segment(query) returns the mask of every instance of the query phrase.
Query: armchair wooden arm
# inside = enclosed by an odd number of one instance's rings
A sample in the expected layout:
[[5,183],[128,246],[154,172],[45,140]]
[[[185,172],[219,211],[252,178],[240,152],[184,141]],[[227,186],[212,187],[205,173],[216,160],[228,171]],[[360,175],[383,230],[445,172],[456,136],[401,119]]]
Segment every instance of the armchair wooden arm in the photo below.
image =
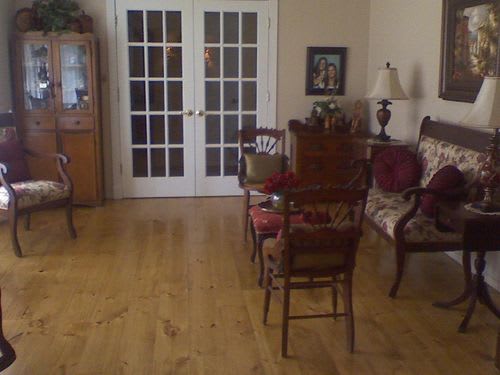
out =
[[402,193],[402,197],[408,202],[413,196],[413,203],[406,213],[402,215],[395,225],[394,232],[396,240],[397,241],[405,242],[404,237],[404,230],[409,221],[415,216],[420,206],[421,201],[423,194],[430,194],[442,199],[459,199],[467,197],[468,187],[466,186],[462,186],[455,189],[449,190],[445,192],[436,190],[431,188],[421,187],[412,187],[407,189]]
[[58,173],[64,184],[72,190],[73,186],[72,182],[64,167],[66,164],[70,163],[70,157],[64,154],[58,153],[44,153],[24,148],[25,153],[32,157],[38,158],[53,159],[56,161],[56,165]]
[[0,162],[0,181],[1,185],[5,188],[9,196],[10,201],[12,202],[16,202],[16,195],[14,190],[10,184],[6,181],[5,177],[8,171],[9,167],[8,163],[4,163]]

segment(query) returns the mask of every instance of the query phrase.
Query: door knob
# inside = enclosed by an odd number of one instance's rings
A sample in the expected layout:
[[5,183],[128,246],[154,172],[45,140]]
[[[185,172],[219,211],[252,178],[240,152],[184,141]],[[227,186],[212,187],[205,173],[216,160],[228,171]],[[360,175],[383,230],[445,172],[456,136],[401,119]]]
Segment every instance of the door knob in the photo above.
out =
[[197,115],[201,117],[205,115],[205,112],[202,110],[197,110],[196,112],[196,116]]
[[193,115],[193,110],[189,109],[187,110],[185,110],[181,112],[182,114],[187,116],[190,117]]

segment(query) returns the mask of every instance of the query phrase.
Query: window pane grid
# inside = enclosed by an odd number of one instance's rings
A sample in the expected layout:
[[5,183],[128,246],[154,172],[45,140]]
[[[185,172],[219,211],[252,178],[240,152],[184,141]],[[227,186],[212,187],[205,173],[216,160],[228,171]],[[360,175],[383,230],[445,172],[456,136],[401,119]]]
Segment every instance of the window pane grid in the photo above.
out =
[[[183,79],[181,71],[182,65],[182,55],[181,20],[180,12],[146,11],[129,11],[129,20],[134,20],[134,25],[129,24],[129,40],[127,44],[129,51],[129,83],[131,90],[131,100],[132,106],[131,119],[141,117],[143,125],[138,124],[136,119],[133,130],[134,144],[130,145],[132,150],[133,172],[133,177],[152,177],[183,176],[184,172],[184,165],[183,153],[184,146],[183,129],[183,120],[180,114],[182,103]],[[173,69],[173,77],[169,77],[169,65],[170,53],[177,54],[176,64],[181,67]],[[169,89],[173,90],[174,96],[170,98],[171,109],[169,105]],[[169,145],[170,140],[177,143],[173,145]],[[173,21],[172,25],[167,24],[168,20]],[[181,119],[175,120],[175,115]],[[175,128],[169,129],[170,125]]]

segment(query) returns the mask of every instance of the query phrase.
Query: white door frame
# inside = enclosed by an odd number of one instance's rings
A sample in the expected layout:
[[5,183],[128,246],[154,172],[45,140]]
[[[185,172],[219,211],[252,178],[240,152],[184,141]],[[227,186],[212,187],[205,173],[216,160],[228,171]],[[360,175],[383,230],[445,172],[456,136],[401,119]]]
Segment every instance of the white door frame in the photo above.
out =
[[[116,3],[121,0],[106,0],[106,32],[108,47],[109,100],[110,104],[110,139],[112,163],[112,181],[113,185],[112,194],[112,199],[122,199],[124,195],[121,171],[122,167],[121,143],[120,114],[119,106],[118,73],[117,28],[116,30]],[[277,118],[276,100],[277,92],[277,66],[278,8],[278,0],[252,0],[255,1],[264,1],[268,2],[269,10],[269,18],[270,24],[269,29],[268,60],[269,82],[268,89],[270,93],[270,97],[268,115],[268,124],[277,124]],[[239,0],[223,0],[230,2],[235,2]]]

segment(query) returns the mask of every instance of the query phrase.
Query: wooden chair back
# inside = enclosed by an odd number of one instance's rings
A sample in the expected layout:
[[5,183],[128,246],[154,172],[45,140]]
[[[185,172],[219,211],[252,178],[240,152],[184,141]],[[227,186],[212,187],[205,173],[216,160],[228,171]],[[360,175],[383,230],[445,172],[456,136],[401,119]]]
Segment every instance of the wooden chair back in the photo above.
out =
[[[317,188],[285,193],[285,207],[283,233],[284,247],[284,276],[303,276],[318,277],[352,271],[355,265],[355,258],[360,238],[362,234],[361,227],[368,193],[368,189]],[[290,215],[297,215],[296,210],[300,210],[305,224],[291,225]]]
[[268,154],[279,153],[284,154],[286,147],[286,131],[283,129],[257,128],[246,128],[239,130],[239,148],[240,156],[245,153]]
[[245,128],[238,131],[239,149],[240,158],[239,163],[238,179],[240,183],[240,186],[243,186],[245,181],[247,168],[245,162],[244,154],[253,154],[270,155],[278,153],[284,155],[282,168],[281,172],[285,172],[288,168],[288,159],[285,154],[286,146],[286,130],[282,129],[258,128]]

